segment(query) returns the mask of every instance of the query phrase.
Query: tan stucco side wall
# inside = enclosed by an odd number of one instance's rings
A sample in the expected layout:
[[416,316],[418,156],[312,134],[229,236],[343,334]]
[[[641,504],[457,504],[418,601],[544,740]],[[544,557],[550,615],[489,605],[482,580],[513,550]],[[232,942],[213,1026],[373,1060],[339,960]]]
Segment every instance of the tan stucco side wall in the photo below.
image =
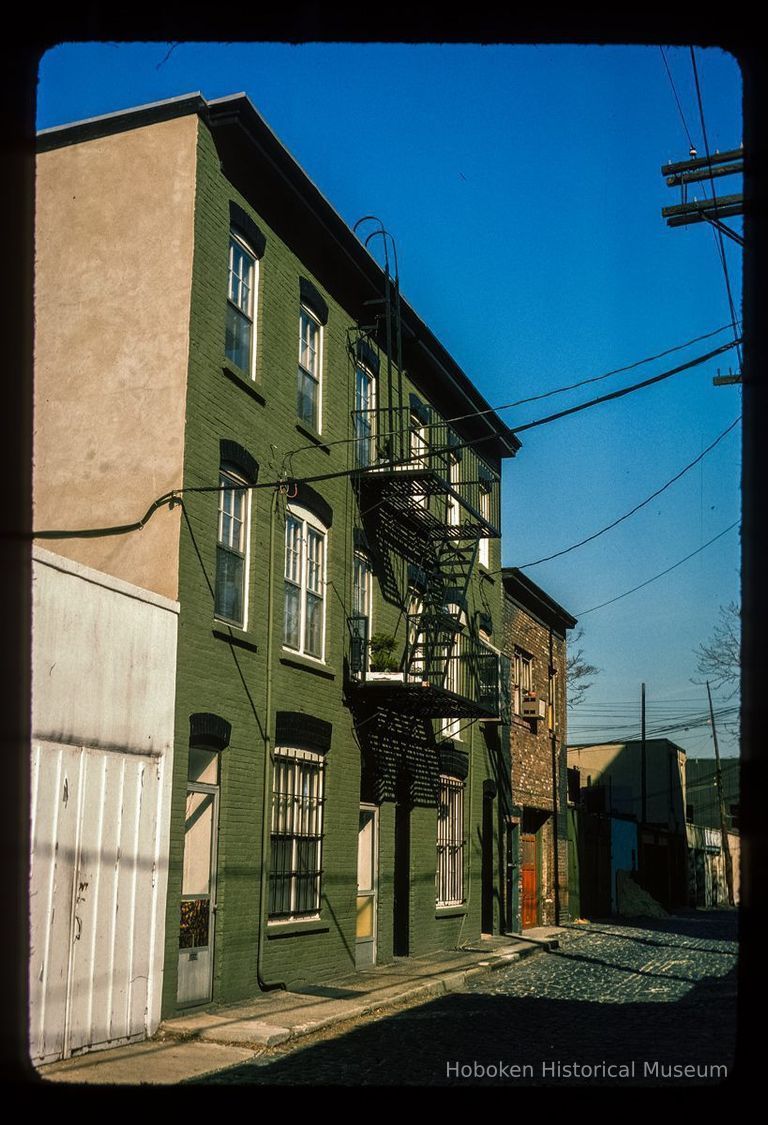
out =
[[[141,518],[154,500],[182,483],[198,117],[191,115],[40,154],[37,168],[34,467],[34,529],[82,529],[129,523]],[[177,598],[180,509],[162,506],[142,530],[103,538],[37,540],[44,548],[170,598]]]

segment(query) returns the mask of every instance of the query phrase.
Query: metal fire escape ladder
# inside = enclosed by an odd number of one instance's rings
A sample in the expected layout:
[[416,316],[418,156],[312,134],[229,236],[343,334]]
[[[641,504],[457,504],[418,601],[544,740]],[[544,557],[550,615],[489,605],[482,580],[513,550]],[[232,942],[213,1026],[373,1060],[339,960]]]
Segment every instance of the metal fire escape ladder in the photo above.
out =
[[442,688],[447,687],[449,663],[456,655],[457,636],[462,630],[461,618],[466,609],[467,594],[478,551],[478,540],[474,538],[468,542],[461,543],[446,535],[439,544],[433,569],[429,572],[420,614],[411,616],[408,621],[409,637],[405,669],[407,682],[420,681]]

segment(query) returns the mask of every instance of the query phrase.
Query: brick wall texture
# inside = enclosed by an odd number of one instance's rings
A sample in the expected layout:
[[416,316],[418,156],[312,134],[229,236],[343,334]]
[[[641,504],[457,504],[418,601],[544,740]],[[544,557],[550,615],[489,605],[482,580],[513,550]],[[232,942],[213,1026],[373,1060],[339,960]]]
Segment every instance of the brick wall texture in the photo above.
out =
[[[511,659],[511,671],[514,678],[514,654],[516,650],[532,658],[532,688],[538,699],[550,700],[550,672],[554,670],[554,728],[550,724],[550,718],[538,720],[525,719],[513,710],[510,727],[509,746],[513,803],[523,812],[519,832],[535,831],[539,867],[537,885],[537,920],[540,925],[554,924],[559,899],[559,921],[568,920],[567,874],[568,870],[566,805],[567,799],[566,728],[566,637],[542,621],[523,605],[505,593],[503,612],[503,650]],[[521,698],[523,693],[514,693],[514,682],[510,698]],[[523,891],[518,884],[518,905]]]
[[[166,1017],[176,1011],[178,943],[190,713],[211,711],[232,723],[231,744],[221,753],[213,1002],[233,1002],[258,993],[257,953],[260,929],[263,935],[262,979],[294,985],[353,970],[355,958],[358,823],[361,775],[360,733],[344,697],[348,636],[346,616],[351,611],[353,528],[359,521],[356,498],[348,476],[313,485],[334,512],[327,539],[326,650],[323,665],[293,656],[283,648],[285,495],[271,487],[251,491],[247,622],[240,630],[213,619],[218,499],[216,492],[187,492],[183,500],[175,753],[163,1006]],[[307,272],[298,247],[291,248],[258,210],[258,178],[248,199],[226,179],[210,131],[201,120],[199,129],[184,485],[188,490],[217,484],[220,439],[231,439],[247,449],[260,465],[260,482],[274,481],[285,468],[294,477],[346,471],[351,465],[350,445],[332,444],[350,437],[355,372],[346,344],[354,319],[336,300],[330,283]],[[274,739],[276,711],[300,711],[332,724],[331,748],[326,756],[321,925],[291,928],[268,925],[261,890],[263,817],[270,814],[271,763],[264,738]],[[438,769],[434,745],[423,752],[424,780],[410,813],[410,953],[421,954],[477,939],[482,923],[481,875],[492,904],[494,926],[501,925],[497,888],[503,859],[496,820],[483,869],[483,781],[497,776],[501,751],[497,725],[472,722],[461,732],[461,746],[469,752],[470,770],[465,783],[465,903],[461,909],[441,915],[435,902]],[[267,244],[258,268],[255,380],[225,372],[224,348],[230,201],[236,202],[262,228]],[[300,276],[313,282],[330,306],[323,334],[323,412],[320,442],[297,427],[296,408]],[[379,820],[378,961],[393,957],[395,805],[390,797],[382,799]],[[490,613],[501,633],[501,582],[474,577],[467,614]],[[373,609],[374,630],[403,631],[402,608],[385,599],[376,582]],[[491,541],[489,571],[500,566],[500,543]],[[396,572],[402,598],[407,598],[404,563]],[[269,612],[272,616],[272,652],[267,652]],[[406,397],[413,384],[403,379]]]

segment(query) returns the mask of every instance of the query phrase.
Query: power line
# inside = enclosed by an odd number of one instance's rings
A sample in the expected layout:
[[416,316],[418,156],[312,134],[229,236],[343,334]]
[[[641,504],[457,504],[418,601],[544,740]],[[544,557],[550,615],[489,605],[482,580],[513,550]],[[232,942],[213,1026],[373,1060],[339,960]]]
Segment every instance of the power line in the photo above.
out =
[[[715,205],[715,213],[717,217],[717,194],[711,167],[711,160],[700,86],[694,48],[690,46],[690,53],[695,83],[696,94],[707,160],[710,164],[710,182],[712,193],[712,198]],[[734,323],[734,336],[736,336],[735,322],[736,318],[722,231],[718,228],[713,228],[713,233],[719,246],[721,266],[722,266],[731,318]],[[740,366],[742,361],[740,350],[737,345],[737,354]]]
[[695,147],[682,108],[677,91],[668,63],[664,47],[660,46],[660,50],[673,93],[684,129],[689,142],[691,153],[695,153]]
[[466,420],[481,414],[496,413],[567,392],[595,382],[602,381],[615,375],[629,371],[684,349],[734,327],[733,322],[719,328],[691,339],[683,343],[667,348],[656,354],[612,370],[600,375],[587,378],[571,384],[508,403],[499,405],[485,411],[475,412],[447,419],[448,423]]
[[592,541],[620,524],[656,498],[704,458],[741,420],[740,416],[724,431],[698,456],[662,486],[640,503],[605,527],[580,541],[564,549],[530,563],[519,566],[520,570],[528,569],[566,554]]
[[[162,504],[167,503],[172,507],[185,493],[215,493],[233,490],[233,484],[224,485],[196,486],[185,486],[174,490],[155,500],[141,520],[130,523],[101,528],[70,530],[44,530],[28,533],[27,538],[55,539],[79,538],[116,535],[139,530]],[[736,346],[734,341],[677,367],[642,382],[597,398],[533,422],[514,428],[510,432],[518,432],[549,423],[566,416],[623,396],[666,379],[700,364]],[[308,484],[352,476],[369,475],[380,472],[380,466],[371,466],[367,468],[354,468],[285,479],[234,486],[242,491],[249,491],[267,488],[289,488],[302,483]],[[459,450],[473,447],[496,437],[494,433],[467,441],[427,450],[431,455],[454,454]],[[412,461],[410,455],[406,460],[389,462],[387,468],[407,467]],[[480,411],[475,414],[483,414],[489,411]],[[343,440],[362,440],[355,438]]]
[[707,361],[738,345],[742,341],[738,340],[724,345],[704,355],[670,370],[631,386],[599,397],[532,422],[520,426],[510,427],[513,433],[519,433],[541,425],[548,424],[561,418],[599,404],[616,399],[664,380]]
[[[595,382],[602,381],[615,375],[632,370],[689,347],[735,327],[735,323],[729,323],[717,329],[693,338],[683,343],[669,347],[653,355],[609,371],[603,374],[587,378],[571,384],[514,401],[452,417],[428,424],[422,427],[426,430],[440,426],[500,412],[570,391]],[[370,440],[370,435],[340,439],[322,443],[327,448]],[[316,448],[316,444],[308,444],[297,448],[286,454],[286,459],[302,451],[311,451]],[[379,439],[395,436],[401,431],[399,429],[375,435]]]
[[739,524],[739,520],[737,520],[710,540],[671,566],[635,587],[601,604],[584,611],[580,611],[576,616],[580,618],[587,614],[611,604],[641,589],[680,566],[712,544]]

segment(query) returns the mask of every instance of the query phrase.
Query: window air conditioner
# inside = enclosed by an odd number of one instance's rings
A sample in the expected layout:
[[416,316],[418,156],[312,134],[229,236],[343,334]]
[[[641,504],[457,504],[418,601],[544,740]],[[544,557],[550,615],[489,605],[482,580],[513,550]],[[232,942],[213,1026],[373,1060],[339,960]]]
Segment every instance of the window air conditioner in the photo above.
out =
[[522,714],[523,718],[541,720],[546,719],[546,711],[547,705],[545,700],[537,699],[524,699],[522,703]]

